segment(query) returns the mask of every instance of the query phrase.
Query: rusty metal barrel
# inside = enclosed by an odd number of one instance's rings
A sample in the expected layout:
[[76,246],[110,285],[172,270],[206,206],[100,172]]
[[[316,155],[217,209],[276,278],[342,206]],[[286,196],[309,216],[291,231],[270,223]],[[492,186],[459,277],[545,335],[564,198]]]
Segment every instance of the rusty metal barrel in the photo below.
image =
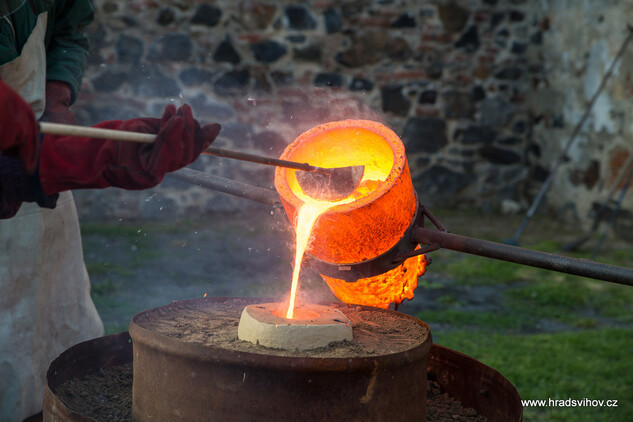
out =
[[[467,407],[471,407],[491,422],[519,422],[522,418],[522,408],[519,395],[515,387],[497,371],[466,355],[434,344],[430,349],[426,366],[429,379],[438,382],[444,391]],[[142,367],[138,360],[128,333],[120,333],[78,344],[65,351],[51,364],[47,376],[43,415],[46,422],[77,421],[94,421],[89,417],[70,409],[55,391],[61,384],[99,372],[106,368],[133,362],[136,371]],[[322,420],[328,417],[329,413],[340,401],[329,387],[331,383],[341,379],[341,372],[355,370],[358,374],[361,363],[349,362],[341,368],[341,363],[333,364],[319,366],[321,389],[314,388],[312,392],[315,396],[323,395],[321,413],[317,419]],[[243,366],[249,363],[249,356],[232,356],[233,362],[222,369],[220,374],[209,376],[228,381],[216,384],[215,388],[223,390],[216,395],[206,397],[206,402],[219,403],[227,394],[235,395],[248,378],[244,377]],[[415,374],[404,374],[398,371],[390,373],[401,379],[375,378],[373,394],[385,393],[381,386],[395,389],[408,387]],[[290,384],[284,389],[298,388],[310,378],[305,378],[311,369],[303,362],[290,368],[284,367],[286,372],[295,371],[294,375],[288,374],[276,381],[278,386],[282,382]],[[394,417],[410,408],[421,408],[417,398],[408,393],[406,404],[398,403],[389,405],[390,415]],[[238,415],[244,414],[240,407],[249,406],[252,396],[244,394],[238,403],[232,402],[235,407],[225,410],[237,416],[226,420],[236,420]],[[216,359],[208,354],[208,368],[225,366],[219,362],[227,363],[224,358]],[[416,358],[413,354],[408,354],[409,359],[399,363],[402,368],[409,367]],[[144,372],[155,373],[161,371],[167,362],[155,367],[145,367]],[[372,374],[364,374],[363,392],[367,393]],[[276,388],[273,380],[259,380],[270,388]],[[148,394],[162,387],[158,386],[143,387],[149,389]],[[269,398],[273,396],[275,392],[258,392]],[[204,420],[213,420],[213,416],[209,413]],[[262,420],[261,415],[255,415],[253,419]],[[365,362],[367,369],[376,367]],[[275,403],[265,404],[270,408],[275,407]],[[183,354],[182,360],[192,359]],[[411,421],[423,421],[411,417]],[[165,400],[173,403],[174,398]],[[323,387],[323,382],[327,382],[327,387]],[[233,374],[226,380],[227,374]],[[281,408],[283,403],[276,403]],[[205,378],[201,373],[199,379]],[[372,417],[367,420],[376,420]]]
[[348,305],[342,309],[343,313],[363,310],[374,313],[396,315],[409,330],[418,329],[427,334],[418,341],[411,341],[403,351],[366,357],[347,355],[340,357],[313,357],[303,352],[290,356],[276,355],[261,347],[254,353],[183,341],[179,338],[167,336],[150,327],[181,312],[172,306],[205,306],[203,301],[197,299],[148,310],[135,316],[129,327],[134,346],[133,419],[139,421],[267,421],[294,420],[397,421],[424,421],[426,416],[426,370],[431,341],[430,328],[423,322],[410,316],[381,309]]

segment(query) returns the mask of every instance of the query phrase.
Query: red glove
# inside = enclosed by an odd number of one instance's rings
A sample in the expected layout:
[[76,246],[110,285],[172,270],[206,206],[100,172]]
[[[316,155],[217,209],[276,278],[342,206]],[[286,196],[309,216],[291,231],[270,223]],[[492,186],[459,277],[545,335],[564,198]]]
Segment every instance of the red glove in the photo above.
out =
[[76,124],[74,115],[69,109],[71,102],[71,90],[69,85],[65,82],[53,80],[47,80],[45,93],[46,97],[46,105],[41,120],[58,123],[71,124]]
[[102,188],[112,186],[127,189],[145,189],[156,185],[161,182],[165,174],[185,166],[197,159],[201,152],[214,141],[220,130],[220,125],[214,124],[201,127],[193,117],[190,106],[185,105],[177,110],[173,105],[168,105],[161,119],[153,118],[142,118],[125,121],[115,121],[103,122],[95,127],[150,133],[157,133],[156,140],[150,144],[83,138],[56,136],[46,136],[42,144],[39,172],[41,184],[44,192],[50,194],[72,189],[87,188]]
[[28,104],[15,92],[7,85],[0,80],[0,152],[9,156],[18,156],[26,172],[30,174],[34,172],[37,165],[37,161],[39,145],[38,125],[32,110]]

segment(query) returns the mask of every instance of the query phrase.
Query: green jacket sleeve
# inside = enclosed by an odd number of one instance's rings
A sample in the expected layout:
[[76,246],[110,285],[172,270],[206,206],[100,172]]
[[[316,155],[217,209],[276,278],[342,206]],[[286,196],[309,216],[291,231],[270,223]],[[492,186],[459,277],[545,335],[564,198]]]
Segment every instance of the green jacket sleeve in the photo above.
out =
[[84,29],[94,19],[94,11],[89,0],[64,0],[55,2],[49,12],[46,37],[47,59],[47,80],[58,80],[68,83],[71,88],[71,104],[75,101],[80,86],[87,60],[89,45],[88,40],[84,33]]

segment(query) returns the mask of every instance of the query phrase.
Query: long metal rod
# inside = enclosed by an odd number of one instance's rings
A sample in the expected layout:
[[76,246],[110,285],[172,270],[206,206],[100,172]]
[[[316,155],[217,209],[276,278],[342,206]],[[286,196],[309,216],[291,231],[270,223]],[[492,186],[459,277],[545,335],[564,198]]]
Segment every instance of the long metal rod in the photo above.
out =
[[426,244],[438,244],[443,248],[510,262],[591,278],[602,280],[624,285],[633,286],[633,269],[600,263],[593,261],[562,256],[503,244],[420,227],[416,227],[412,235],[415,242]]
[[[89,127],[48,122],[39,122],[39,128],[41,133],[56,135],[87,137],[101,139],[111,139],[121,141],[145,143],[151,143],[155,141],[156,134],[132,132],[132,131],[117,130],[94,127]],[[314,171],[327,174],[331,174],[331,169],[314,166],[307,163],[302,163],[235,151],[212,147],[208,147],[204,152],[211,155],[268,165],[277,166],[307,171]]]
[[259,202],[277,207],[282,206],[279,198],[275,191],[241,182],[213,175],[187,168],[183,168],[179,170],[168,174],[168,177],[178,180],[225,193]]
[[518,240],[530,220],[534,215],[543,198],[551,186],[558,169],[566,158],[569,150],[574,143],[582,127],[589,116],[596,101],[614,70],[617,63],[625,51],[626,47],[633,37],[633,28],[627,25],[628,34],[612,62],[608,70],[603,77],[601,83],[588,104],[584,113],[578,122],[564,148],[560,153],[549,174],[535,198],[515,233],[511,239],[507,240],[507,243],[514,244],[518,244]]
[[205,153],[219,157],[229,158],[234,159],[267,165],[289,168],[307,171],[314,171],[329,174],[328,169],[310,165],[311,164],[278,159],[229,150],[213,147],[209,147],[203,152]]

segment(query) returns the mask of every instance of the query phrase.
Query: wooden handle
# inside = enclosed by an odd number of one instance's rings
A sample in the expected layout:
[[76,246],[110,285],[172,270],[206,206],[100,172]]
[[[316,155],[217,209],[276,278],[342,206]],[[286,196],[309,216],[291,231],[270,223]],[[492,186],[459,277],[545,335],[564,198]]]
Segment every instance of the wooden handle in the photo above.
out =
[[40,122],[40,132],[53,135],[58,135],[86,137],[105,139],[111,139],[119,141],[126,141],[146,143],[150,143],[154,142],[156,135],[152,134],[117,130],[100,128],[79,126],[73,125],[45,122]]
[[[157,135],[153,134],[107,129],[55,123],[45,122],[40,122],[40,132],[53,135],[73,136],[136,142],[145,143],[153,143]],[[263,164],[290,168],[307,171],[315,171],[325,173],[329,173],[331,169],[325,169],[318,167],[312,166],[307,163],[299,163],[283,160],[244,153],[209,147],[204,152],[211,155],[235,159]]]

